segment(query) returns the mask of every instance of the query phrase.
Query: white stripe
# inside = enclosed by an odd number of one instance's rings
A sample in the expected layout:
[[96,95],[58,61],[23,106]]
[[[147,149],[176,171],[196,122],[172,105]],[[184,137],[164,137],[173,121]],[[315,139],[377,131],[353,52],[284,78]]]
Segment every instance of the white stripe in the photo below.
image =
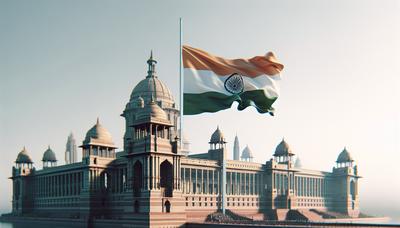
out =
[[[233,95],[225,89],[224,84],[225,81],[230,75],[221,76],[217,75],[212,71],[206,70],[197,70],[189,68],[184,68],[184,93],[191,93],[193,94],[209,92],[215,92],[222,93],[228,95]],[[278,97],[279,93],[279,86],[280,76],[278,75],[273,76],[261,75],[254,78],[246,77],[242,77],[244,82],[244,91],[260,90],[264,90],[265,94],[268,98],[274,98]]]

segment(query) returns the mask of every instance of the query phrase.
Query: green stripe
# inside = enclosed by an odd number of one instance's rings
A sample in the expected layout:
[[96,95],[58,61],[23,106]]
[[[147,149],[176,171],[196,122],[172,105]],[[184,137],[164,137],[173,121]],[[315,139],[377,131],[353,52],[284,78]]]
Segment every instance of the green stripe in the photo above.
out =
[[216,92],[209,92],[197,94],[184,93],[184,115],[192,115],[199,114],[205,112],[216,112],[222,110],[227,109],[231,107],[233,102],[236,101],[239,103],[238,110],[243,110],[249,106],[254,106],[259,113],[268,113],[272,114],[273,110],[272,105],[277,98],[270,98],[266,97],[263,90],[253,90],[244,92],[239,95],[232,95],[230,96]]

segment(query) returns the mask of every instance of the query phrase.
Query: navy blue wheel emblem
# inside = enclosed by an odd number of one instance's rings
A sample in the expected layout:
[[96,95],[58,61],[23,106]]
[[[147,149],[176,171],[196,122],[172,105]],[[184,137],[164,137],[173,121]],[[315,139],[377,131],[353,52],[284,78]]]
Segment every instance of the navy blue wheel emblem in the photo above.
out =
[[224,85],[225,89],[230,93],[235,94],[239,94],[243,92],[244,88],[244,82],[242,76],[236,73],[234,73],[231,75],[225,80]]

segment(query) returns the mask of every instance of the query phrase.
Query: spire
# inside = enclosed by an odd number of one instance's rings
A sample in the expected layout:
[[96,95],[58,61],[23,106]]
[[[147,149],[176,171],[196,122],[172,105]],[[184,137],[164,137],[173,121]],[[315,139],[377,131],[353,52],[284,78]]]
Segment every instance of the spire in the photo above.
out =
[[99,125],[99,117],[97,117],[96,125]]
[[239,140],[237,134],[236,135],[234,140],[233,153],[233,159],[236,160],[240,160],[240,149]]
[[294,164],[295,168],[302,168],[302,164],[300,159],[301,158],[297,157],[295,162],[295,166]]
[[[70,132],[69,136],[68,136],[66,144],[65,157],[65,163],[68,164],[77,162],[77,152],[76,143],[72,132]],[[97,123],[99,123],[99,119],[97,117]]]
[[155,73],[156,73],[155,69],[155,65],[157,62],[157,61],[153,59],[153,53],[151,49],[150,57],[147,62],[148,66],[148,70],[147,74],[148,73],[147,77],[155,77]]

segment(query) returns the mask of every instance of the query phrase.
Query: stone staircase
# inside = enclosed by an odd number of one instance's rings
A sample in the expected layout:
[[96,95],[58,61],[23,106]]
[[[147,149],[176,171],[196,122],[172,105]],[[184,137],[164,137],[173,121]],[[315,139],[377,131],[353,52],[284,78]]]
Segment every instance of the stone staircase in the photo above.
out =
[[298,209],[300,210],[296,210],[300,213],[310,221],[316,222],[317,221],[322,221],[324,220],[323,216],[319,214],[314,211],[311,211],[307,209]]
[[327,211],[318,210],[314,209],[310,209],[310,211],[312,211],[320,215],[325,219],[335,219],[350,218],[350,216],[343,214],[339,212]]
[[286,217],[286,221],[309,221],[309,219],[304,215],[297,210],[291,210],[287,213]]

